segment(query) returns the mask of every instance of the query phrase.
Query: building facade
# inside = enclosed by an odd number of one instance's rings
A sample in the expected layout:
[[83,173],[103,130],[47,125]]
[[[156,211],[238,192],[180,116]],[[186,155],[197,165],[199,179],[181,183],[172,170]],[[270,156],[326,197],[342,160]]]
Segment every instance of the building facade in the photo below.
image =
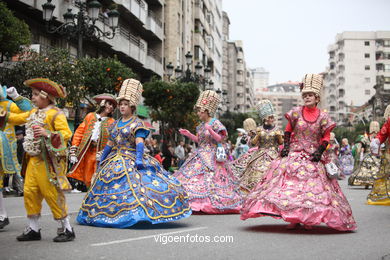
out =
[[[100,1],[102,5],[100,17],[94,24],[104,31],[110,31],[107,19],[104,14],[112,4],[116,4],[117,8],[120,13],[119,22],[119,28],[116,29],[116,34],[113,39],[99,38],[83,39],[83,52],[85,57],[111,57],[115,56],[134,71],[142,81],[147,81],[153,76],[163,77],[163,66],[162,62],[163,52],[163,40],[164,38],[163,27],[164,0],[111,0],[109,1]],[[32,36],[32,44],[38,47],[39,52],[45,52],[48,48],[59,47],[68,49],[72,55],[76,56],[78,45],[76,39],[69,39],[65,36],[56,33],[52,34],[47,33],[44,21],[42,17],[42,6],[47,0],[40,0],[36,1],[28,0],[4,0],[10,10],[11,9],[17,17],[23,20],[29,25]],[[56,5],[53,16],[56,20],[52,23],[58,26],[64,23],[63,16],[70,8],[75,15],[79,10],[79,6],[75,0],[58,0],[52,2]]]
[[329,65],[325,73],[325,97],[326,107],[334,120],[339,124],[346,124],[356,108],[363,106],[372,98],[377,91],[373,86],[382,85],[386,88],[390,87],[390,31],[379,31],[375,32],[344,32],[336,35],[336,42],[328,47],[329,59]]
[[222,63],[223,47],[222,26],[223,22],[222,9],[222,0],[198,0],[192,1],[176,0],[165,1],[165,11],[164,15],[165,19],[165,33],[166,37],[164,43],[164,66],[171,62],[175,68],[179,66],[182,70],[186,70],[187,68],[185,55],[189,52],[193,55],[193,61],[190,68],[194,72],[195,66],[198,62],[203,66],[203,70],[207,65],[211,70],[211,75],[210,79],[214,82],[213,87],[216,90],[222,90]]
[[299,86],[299,82],[293,82],[289,81],[289,82],[272,85],[268,87],[258,94],[257,98],[260,100],[265,99],[269,99],[272,103],[275,109],[276,115],[275,121],[278,127],[283,128],[288,123],[284,116],[287,112],[291,110],[292,107],[298,106],[303,104],[300,90]]
[[259,101],[261,99],[259,97],[264,90],[268,87],[269,83],[269,72],[264,68],[261,67],[259,68],[250,69],[253,79],[254,92],[256,99],[256,101]]

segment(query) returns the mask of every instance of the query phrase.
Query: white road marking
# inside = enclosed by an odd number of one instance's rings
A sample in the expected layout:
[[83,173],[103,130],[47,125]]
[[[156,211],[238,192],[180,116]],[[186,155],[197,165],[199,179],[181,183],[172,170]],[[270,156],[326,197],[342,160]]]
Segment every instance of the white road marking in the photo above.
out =
[[[27,218],[27,216],[25,215],[21,216],[15,216],[7,217],[10,219],[25,218]],[[41,214],[41,216],[52,216],[52,213],[47,213],[45,214]],[[71,211],[73,212],[68,212],[69,215],[72,214],[80,212],[78,211]]]
[[129,242],[134,241],[147,239],[156,237],[157,236],[163,236],[181,233],[189,232],[198,230],[207,229],[207,227],[197,227],[199,228],[195,228],[177,231],[173,232],[163,233],[145,236],[133,238],[126,239],[120,240],[114,240],[114,241],[99,243],[89,245],[91,246],[102,246],[116,244]]

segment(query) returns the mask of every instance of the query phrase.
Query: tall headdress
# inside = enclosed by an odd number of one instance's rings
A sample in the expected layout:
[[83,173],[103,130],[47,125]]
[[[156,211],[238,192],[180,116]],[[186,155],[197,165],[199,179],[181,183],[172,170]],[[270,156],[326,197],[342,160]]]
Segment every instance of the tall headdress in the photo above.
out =
[[260,101],[256,107],[259,113],[260,120],[263,122],[266,117],[273,115],[275,115],[275,111],[273,106],[270,100],[266,99],[264,99]]
[[218,94],[214,91],[210,90],[202,91],[195,105],[195,108],[199,108],[201,112],[203,112],[207,110],[210,116],[213,116],[217,110],[219,103],[220,105],[221,100]]
[[379,122],[375,121],[373,121],[370,123],[369,132],[370,134],[374,133],[378,133],[380,130],[380,126]]
[[252,118],[248,118],[243,121],[243,127],[247,132],[254,131],[256,130],[257,126],[257,125],[254,119]]
[[301,89],[302,94],[306,93],[310,93],[310,92],[315,94],[320,97],[320,93],[323,86],[323,78],[321,75],[317,74],[306,74],[302,80]]
[[121,86],[118,97],[117,96],[117,101],[124,100],[125,100],[129,101],[129,105],[132,106],[136,106],[140,103],[142,95],[143,87],[141,83],[137,80],[133,79],[128,79],[124,80]]

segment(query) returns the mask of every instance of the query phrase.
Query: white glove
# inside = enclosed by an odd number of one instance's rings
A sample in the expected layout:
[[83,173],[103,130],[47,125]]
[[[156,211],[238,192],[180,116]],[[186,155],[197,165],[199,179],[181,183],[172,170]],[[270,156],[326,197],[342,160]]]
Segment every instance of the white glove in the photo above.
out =
[[15,87],[8,87],[6,91],[8,96],[14,100],[15,99],[19,97],[20,96],[17,91]]
[[101,152],[97,152],[96,155],[96,161],[99,162],[100,162],[101,156],[103,152],[104,151],[99,151]]
[[371,152],[375,155],[378,155],[379,153],[380,146],[380,142],[379,139],[375,138],[373,139],[372,140],[370,144],[370,148]]
[[69,159],[70,163],[74,164],[78,162],[78,160],[76,156],[72,155],[69,157]]

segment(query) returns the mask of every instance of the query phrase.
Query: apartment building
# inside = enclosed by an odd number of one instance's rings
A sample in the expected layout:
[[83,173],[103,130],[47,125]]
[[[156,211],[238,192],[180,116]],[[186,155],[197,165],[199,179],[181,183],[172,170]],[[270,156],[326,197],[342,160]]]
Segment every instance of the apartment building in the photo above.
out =
[[165,24],[164,28],[166,37],[164,43],[164,67],[171,62],[175,68],[179,67],[183,71],[187,69],[186,59],[185,55],[189,52],[193,55],[192,62],[189,68],[191,71],[195,71],[195,66],[199,63],[202,65],[203,69],[207,67],[211,68],[211,75],[210,79],[214,82],[213,87],[216,90],[222,90],[222,62],[223,48],[222,25],[222,0],[199,0],[191,1],[179,0],[173,1],[165,1],[165,10],[164,14]]
[[[376,93],[379,89],[386,91],[390,90],[390,31],[362,32],[347,31],[336,35],[335,43],[328,47],[329,59],[329,66],[324,74],[325,96],[326,108],[329,112],[332,118],[339,124],[344,124],[348,123],[350,116],[354,114],[353,110],[366,104]],[[383,108],[390,100],[383,100],[384,96],[380,94],[378,102],[379,107]]]
[[269,86],[259,93],[256,98],[260,100],[265,99],[269,99],[272,103],[275,109],[276,115],[276,119],[275,121],[278,127],[283,128],[287,124],[287,120],[285,119],[284,115],[294,107],[297,106],[302,105],[302,101],[301,94],[299,86],[299,82],[293,82],[289,81],[287,82],[273,85]]
[[[164,0],[109,0],[107,1],[99,1],[102,5],[101,12],[95,25],[104,31],[109,31],[108,21],[104,14],[112,4],[115,4],[120,13],[119,20],[119,26],[113,39],[99,38],[101,39],[92,38],[83,40],[83,52],[86,57],[111,57],[115,55],[119,60],[131,68],[139,77],[143,81],[147,81],[153,76],[163,77],[163,67],[162,58],[164,53],[163,44],[164,35],[163,30],[164,14]],[[78,45],[76,39],[70,39],[58,33],[51,34],[46,31],[45,23],[42,17],[42,4],[46,3],[46,0],[4,0],[10,10],[11,9],[17,17],[23,20],[29,25],[32,35],[32,44],[39,46],[38,50],[42,52],[49,48],[56,47],[60,47],[69,49],[72,55],[76,56]],[[64,23],[63,15],[70,9],[74,15],[78,12],[80,7],[77,0],[57,0],[52,2],[56,6],[53,15],[54,19],[53,24],[58,26]]]
[[254,92],[256,99],[257,103],[260,99],[261,93],[268,87],[269,83],[269,72],[264,68],[260,67],[258,68],[250,69],[250,73],[251,73],[253,78],[253,82]]

